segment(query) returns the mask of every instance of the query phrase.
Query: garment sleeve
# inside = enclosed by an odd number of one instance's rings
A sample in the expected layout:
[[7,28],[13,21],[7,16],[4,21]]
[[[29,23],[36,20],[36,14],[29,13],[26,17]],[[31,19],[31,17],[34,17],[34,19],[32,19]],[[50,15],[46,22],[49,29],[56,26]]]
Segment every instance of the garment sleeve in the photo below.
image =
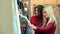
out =
[[53,23],[50,23],[46,26],[42,28],[43,27],[35,26],[38,28],[35,30],[44,31],[45,32],[50,30],[50,29],[54,27],[55,22],[51,22]]
[[31,17],[30,21],[32,25],[33,19],[32,21],[33,17]]
[[34,18],[36,17],[32,16],[30,20],[31,24],[35,25],[35,19]]

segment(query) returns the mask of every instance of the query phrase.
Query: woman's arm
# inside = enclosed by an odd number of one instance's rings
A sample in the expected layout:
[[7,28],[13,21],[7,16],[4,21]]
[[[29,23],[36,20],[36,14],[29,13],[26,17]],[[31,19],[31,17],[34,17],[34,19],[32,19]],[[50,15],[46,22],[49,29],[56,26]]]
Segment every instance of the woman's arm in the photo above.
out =
[[43,27],[36,26],[37,29],[36,30],[42,31],[46,32],[44,31],[49,31],[50,29],[54,27],[55,23],[56,22],[51,22],[53,23],[50,23],[46,26],[42,28]]
[[34,22],[36,21],[32,19],[34,18],[31,18],[31,24],[32,22],[31,28],[35,30],[36,32],[41,31],[48,31],[52,28],[54,27],[55,23],[55,21],[54,21],[50,23],[44,27],[42,28],[43,27],[39,27],[39,25],[36,26]]

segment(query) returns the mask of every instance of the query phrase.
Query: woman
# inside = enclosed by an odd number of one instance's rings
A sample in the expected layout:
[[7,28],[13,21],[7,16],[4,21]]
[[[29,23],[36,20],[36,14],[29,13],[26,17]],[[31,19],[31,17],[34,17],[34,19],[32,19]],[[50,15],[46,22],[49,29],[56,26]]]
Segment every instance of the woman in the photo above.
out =
[[[32,25],[31,26],[35,25],[33,26],[37,26],[41,27],[43,23],[43,13],[42,12],[44,7],[41,5],[39,5],[35,7],[35,13],[34,14],[36,15],[31,17],[31,22],[30,20],[31,24],[34,24]],[[37,30],[34,32],[37,34],[41,34],[41,32]],[[32,28],[31,27],[31,29],[32,29]]]
[[[35,25],[35,22],[32,21],[35,21],[36,19],[35,20],[33,18],[31,20],[32,25],[30,26],[31,29],[34,29],[36,32],[35,34],[55,34],[55,31],[56,31],[56,20],[54,15],[54,10],[53,9],[52,6],[49,6],[50,5],[46,6],[43,11],[43,25],[40,27],[41,26]],[[33,22],[33,23],[32,22]]]

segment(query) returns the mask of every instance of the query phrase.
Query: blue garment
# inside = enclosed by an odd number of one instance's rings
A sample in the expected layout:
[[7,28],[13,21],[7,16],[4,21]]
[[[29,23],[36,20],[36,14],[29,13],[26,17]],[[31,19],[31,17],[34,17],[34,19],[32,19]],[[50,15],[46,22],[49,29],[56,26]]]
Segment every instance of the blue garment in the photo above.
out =
[[26,32],[26,34],[32,34],[30,29],[29,26]]
[[34,34],[36,33],[32,30],[30,30],[29,26],[26,32],[26,34]]

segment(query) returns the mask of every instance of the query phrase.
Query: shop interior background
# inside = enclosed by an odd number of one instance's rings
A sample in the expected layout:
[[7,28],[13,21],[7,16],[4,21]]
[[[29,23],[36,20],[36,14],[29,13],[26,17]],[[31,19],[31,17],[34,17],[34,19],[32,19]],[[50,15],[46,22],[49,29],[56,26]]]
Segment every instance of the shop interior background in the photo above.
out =
[[[34,12],[34,7],[38,5],[43,5],[45,7],[47,5],[52,5],[53,6],[55,15],[57,20],[57,25],[58,23],[57,28],[57,34],[59,34],[60,32],[60,26],[59,28],[60,24],[60,20],[59,22],[60,18],[59,19],[60,15],[60,1],[59,3],[60,0],[21,0],[21,1],[23,4],[26,11],[26,13],[29,19],[34,15],[35,15]],[[24,26],[25,26],[27,25],[22,25],[22,28],[20,29],[24,30]],[[23,32],[23,31],[22,30],[22,32]]]

